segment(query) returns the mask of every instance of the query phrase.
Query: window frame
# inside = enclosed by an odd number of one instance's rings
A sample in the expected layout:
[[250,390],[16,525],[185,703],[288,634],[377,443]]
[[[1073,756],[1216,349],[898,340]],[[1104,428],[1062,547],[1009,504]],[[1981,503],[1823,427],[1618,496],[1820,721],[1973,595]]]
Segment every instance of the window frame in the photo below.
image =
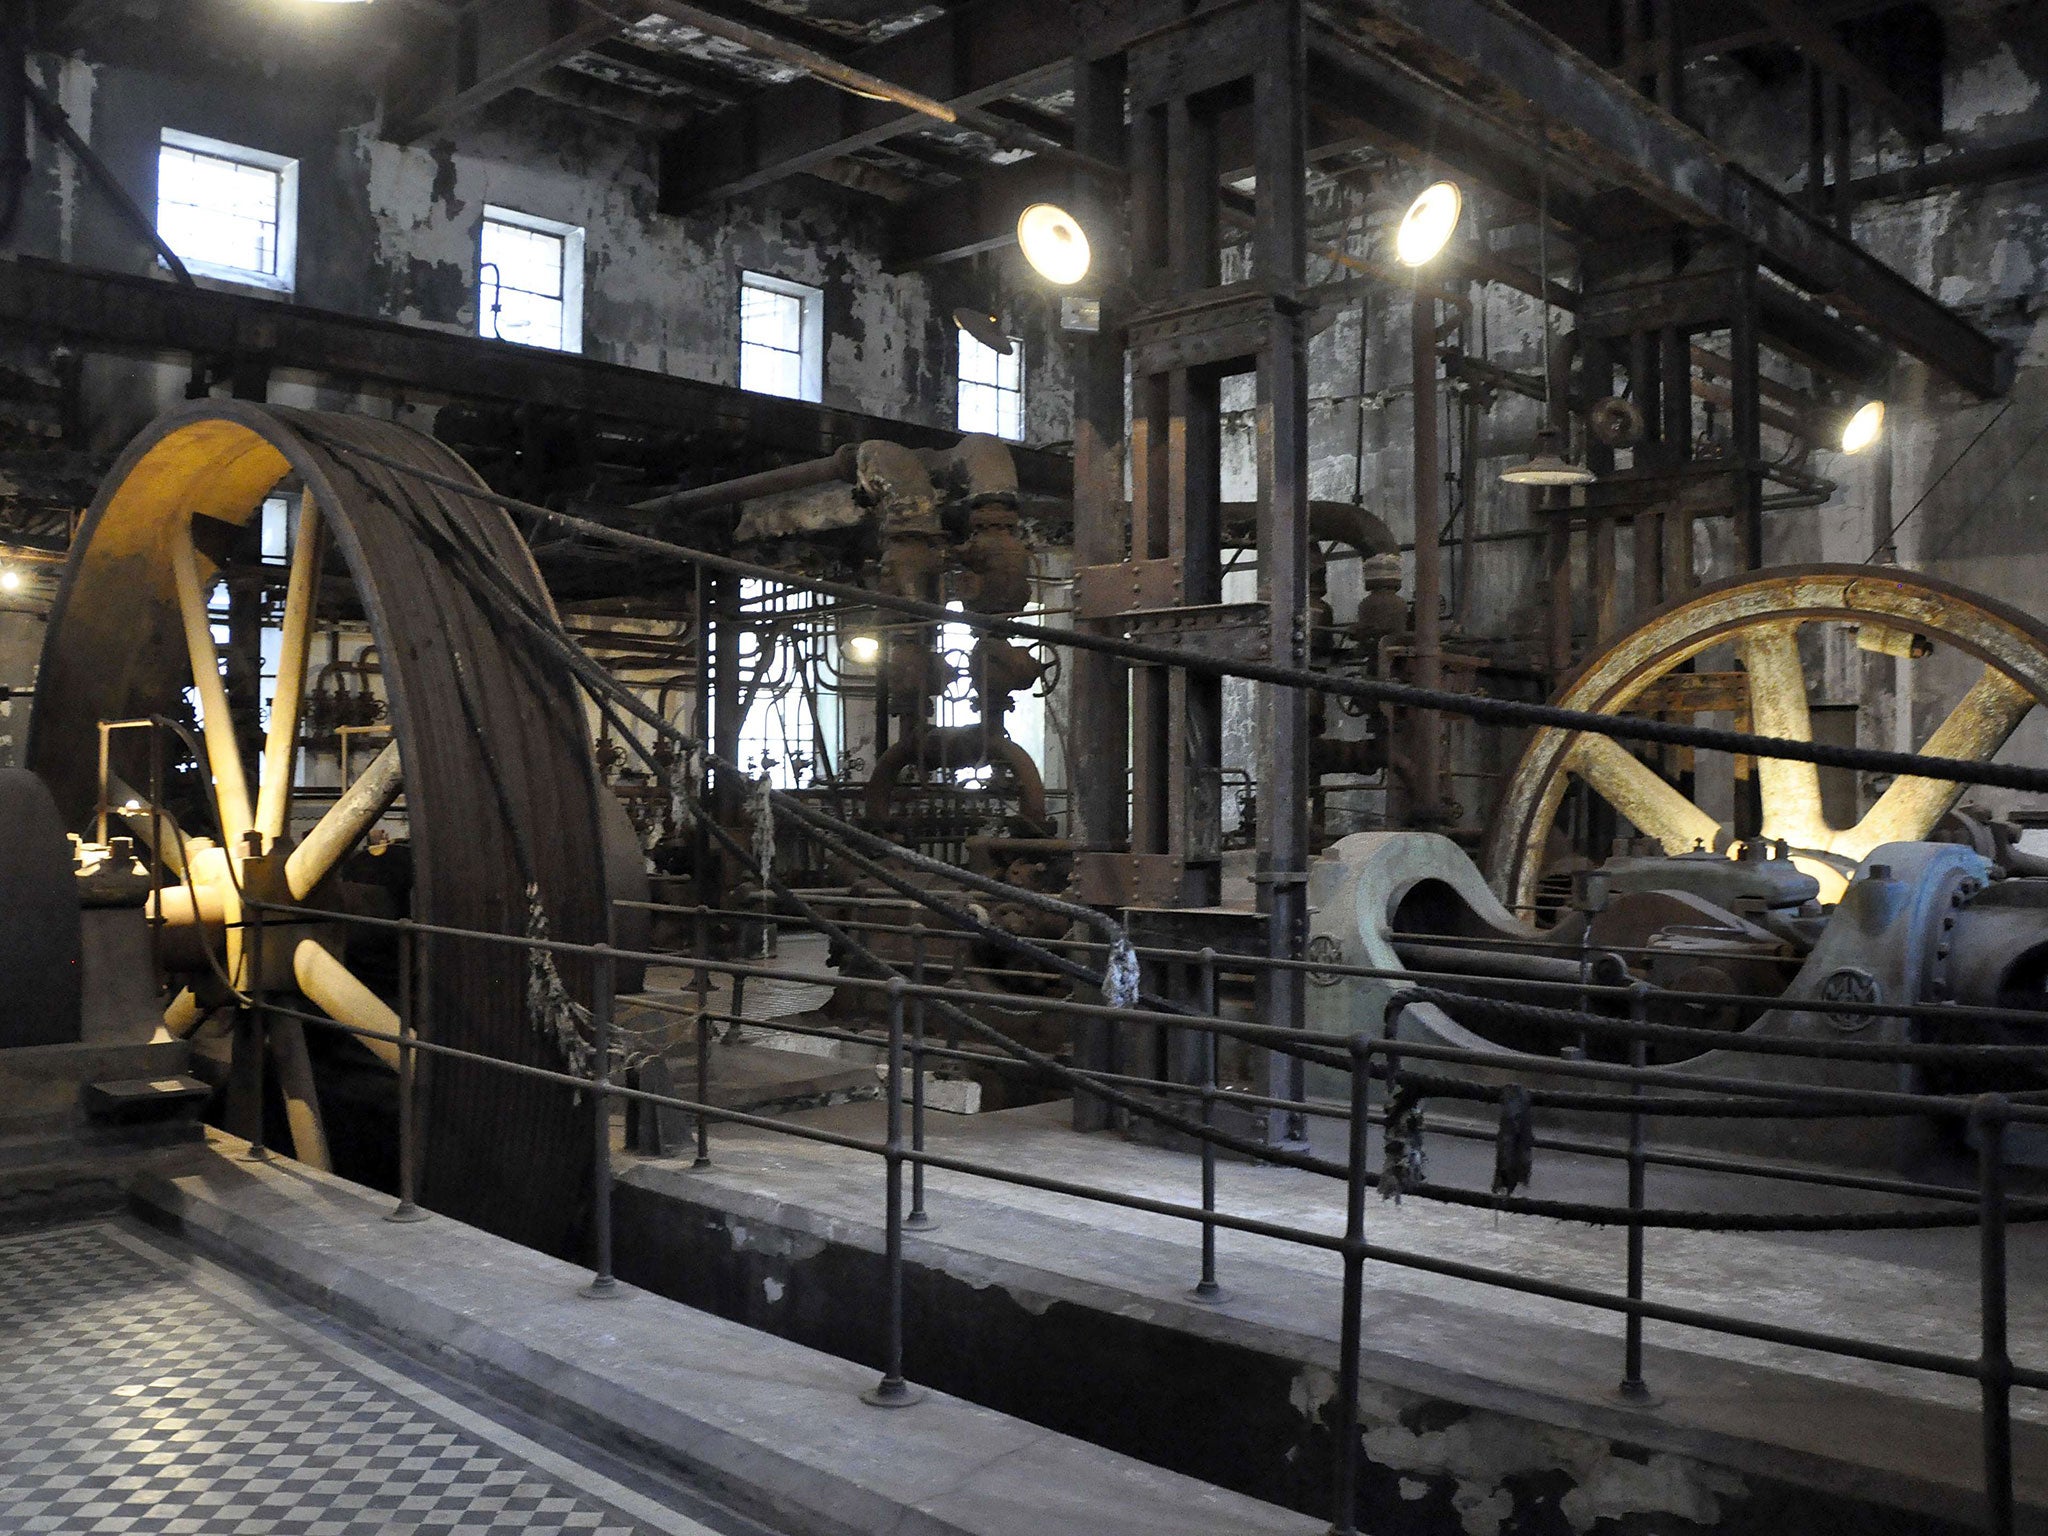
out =
[[162,152],[166,147],[271,172],[277,176],[276,235],[276,271],[272,274],[177,253],[189,272],[220,282],[288,295],[295,292],[298,223],[299,161],[289,156],[217,139],[162,125],[158,137],[156,207],[151,224],[163,239],[161,224],[163,203]]
[[1002,441],[1022,443],[1026,435],[1026,355],[1024,339],[1018,336],[1008,336],[1016,369],[1016,386],[1014,390],[1005,389],[1001,384],[967,379],[961,367],[963,354],[970,343],[987,351],[998,360],[999,369],[1004,355],[987,348],[964,329],[956,329],[955,370],[955,429],[965,432],[969,431],[962,421],[961,398],[963,391],[969,388],[992,390],[998,395],[998,422],[1000,426],[1000,395],[1015,394],[1017,407],[1016,433],[1013,437],[997,431],[992,434]]
[[[475,243],[477,309],[475,322],[478,338],[579,355],[583,352],[586,230],[583,226],[496,204],[485,203],[479,220]],[[562,321],[560,343],[554,347],[489,333],[485,328],[490,311],[483,294],[484,240],[487,227],[492,224],[553,237],[562,241],[560,280]]]
[[[809,403],[821,403],[823,392],[824,332],[824,290],[820,287],[749,269],[741,269],[737,318],[736,377],[743,381],[745,350],[748,344],[745,329],[745,295],[749,288],[800,300],[800,329],[798,357],[798,394],[794,396],[768,396],[772,398],[793,398]],[[752,390],[766,395],[769,391]]]

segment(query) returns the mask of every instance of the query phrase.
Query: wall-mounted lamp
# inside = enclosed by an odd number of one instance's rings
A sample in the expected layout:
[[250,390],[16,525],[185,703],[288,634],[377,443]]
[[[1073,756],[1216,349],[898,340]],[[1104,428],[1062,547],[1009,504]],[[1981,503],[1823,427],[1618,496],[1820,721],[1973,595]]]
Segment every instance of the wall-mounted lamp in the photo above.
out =
[[19,591],[22,585],[22,577],[18,571],[11,569],[0,571],[0,591],[11,593]]
[[1844,426],[1840,442],[1841,451],[1847,454],[1858,454],[1873,446],[1882,435],[1885,421],[1886,407],[1882,400],[1873,400],[1864,404],[1850,416]]
[[865,634],[856,634],[848,639],[846,647],[849,658],[855,663],[862,666],[873,666],[879,658],[881,649],[880,641],[876,636]]
[[1079,223],[1065,210],[1051,203],[1035,203],[1025,208],[1018,218],[1017,238],[1024,257],[1038,274],[1056,286],[1072,286],[1088,274],[1091,258],[1089,242]]
[[1425,188],[1411,203],[1396,233],[1395,248],[1397,259],[1408,267],[1419,267],[1434,259],[1450,241],[1461,217],[1462,195],[1455,183],[1442,181]]

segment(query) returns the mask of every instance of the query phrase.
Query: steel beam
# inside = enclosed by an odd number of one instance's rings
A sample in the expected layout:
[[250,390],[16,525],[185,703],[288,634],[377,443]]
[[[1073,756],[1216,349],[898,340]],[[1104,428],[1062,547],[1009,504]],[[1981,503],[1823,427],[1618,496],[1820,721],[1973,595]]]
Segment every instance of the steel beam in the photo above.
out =
[[[891,102],[869,100],[808,77],[768,89],[663,146],[660,203],[663,213],[676,213],[719,198],[735,196],[931,123],[930,119]],[[977,108],[1006,95],[1030,92],[1064,73],[1083,44],[1072,7],[1049,0],[975,0],[847,57],[845,64],[924,96],[959,107]]]
[[[1358,89],[1369,94],[1387,70],[1371,68],[1374,57],[1427,81],[1461,111],[1483,113],[1542,137],[1551,155],[1599,183],[1628,189],[1680,224],[1727,231],[1755,245],[1764,264],[1982,397],[2000,394],[2011,384],[2011,353],[1849,240],[1820,224],[1758,178],[1732,164],[1706,139],[1641,98],[1626,85],[1498,0],[1350,0],[1341,16],[1344,38],[1364,55],[1350,70]],[[1319,50],[1326,65],[1343,66],[1330,46]]]
[[[534,348],[231,293],[174,287],[162,281],[23,258],[0,260],[0,331],[19,336],[58,338],[120,352],[208,359],[243,359],[404,390],[417,397],[516,402],[674,429],[681,422],[703,438],[758,453],[765,464],[781,457],[818,458],[852,442],[882,437],[918,447],[950,445],[957,433]],[[1035,494],[1064,498],[1072,494],[1072,464],[1065,456],[1012,445],[1021,485]]]
[[407,79],[387,82],[388,106],[383,136],[397,143],[409,143],[447,128],[502,96],[533,81],[557,65],[624,29],[623,23],[580,6],[575,0],[483,0],[463,11],[443,46],[428,51]]
[[1764,19],[1778,38],[1794,47],[1835,80],[1878,110],[1916,141],[1925,144],[1942,138],[1942,127],[1937,115],[1927,104],[1913,101],[1896,91],[1888,80],[1847,46],[1831,24],[1814,16],[1809,0],[1741,0],[1746,7]]

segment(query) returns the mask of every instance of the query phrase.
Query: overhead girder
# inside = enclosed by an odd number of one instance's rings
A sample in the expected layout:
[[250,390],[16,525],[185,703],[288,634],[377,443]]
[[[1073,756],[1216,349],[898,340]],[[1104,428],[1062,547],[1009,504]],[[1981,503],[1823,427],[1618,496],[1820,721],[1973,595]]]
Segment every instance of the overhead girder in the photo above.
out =
[[[868,99],[815,79],[805,78],[766,89],[663,144],[659,208],[671,214],[759,187],[932,123],[896,103]],[[1075,8],[1048,0],[972,0],[929,21],[847,56],[846,65],[956,107],[982,107],[1006,95],[1027,94],[1064,73],[1086,40]]]
[[1427,84],[1451,114],[1492,118],[1525,148],[1514,158],[1526,168],[1534,151],[1575,173],[1595,190],[1618,187],[1634,193],[1665,217],[1701,230],[1723,230],[1753,245],[1764,265],[1980,396],[2001,395],[2012,381],[2013,355],[1933,297],[1726,157],[1702,136],[1499,0],[1346,0],[1324,12],[1328,26],[1316,50],[1326,66],[1351,74],[1351,107],[1369,119],[1384,81],[1399,74]]
[[[958,434],[935,428],[567,354],[233,293],[170,286],[146,277],[90,270],[30,259],[0,259],[0,330],[148,355],[175,354],[200,359],[245,359],[260,368],[296,369],[405,390],[414,397],[512,403],[664,428],[688,422],[698,438],[727,452],[757,456],[764,467],[787,458],[811,459],[856,442],[887,438],[918,448],[950,446]],[[1017,445],[1012,450],[1022,490],[1063,500],[1072,494],[1071,462],[1061,454]]]
[[[1499,0],[1347,0],[1322,9],[1310,35],[1309,87],[1313,101],[1352,124],[1534,206],[1540,166],[1549,166],[1548,204],[1562,223],[1581,231],[1611,233],[1617,209],[1608,194],[1620,190],[1639,198],[1653,218],[1732,235],[1754,247],[1761,264],[1977,394],[1998,395],[2009,385],[2014,362],[2009,352],[1933,297],[1737,165],[1699,134]],[[895,259],[908,266],[950,250],[987,250],[1021,198],[1039,190],[1030,172],[1009,168],[992,196],[973,191],[944,193],[900,231]],[[737,114],[727,114],[748,160],[747,185],[761,185],[826,151],[826,130],[812,131],[800,152],[776,164]],[[1163,20],[1145,0],[1132,0],[1091,30],[1088,46],[1098,52]],[[799,88],[824,89],[813,81],[764,91],[749,108],[757,115],[793,109]],[[950,62],[927,76],[890,78],[940,96],[958,75]],[[980,21],[1030,9],[1040,0],[982,0],[971,12]],[[908,125],[899,112],[895,129],[877,128],[860,142],[873,144]],[[941,222],[951,216],[972,222],[950,235]]]
[[[412,917],[426,923],[515,935],[529,930],[529,878],[554,939],[596,943],[610,936],[601,798],[580,696],[568,674],[507,643],[505,623],[449,564],[430,528],[484,550],[503,582],[543,605],[549,600],[518,530],[497,505],[435,488],[346,453],[354,445],[465,483],[476,477],[448,448],[391,422],[226,401],[199,401],[159,418],[126,449],[85,518],[50,619],[27,755],[74,825],[85,826],[96,802],[99,722],[174,712],[189,683],[199,686],[206,765],[227,846],[195,852],[186,884],[164,892],[167,917],[181,900],[223,935],[229,981],[252,985],[240,894],[252,878],[275,900],[322,901],[322,883],[403,786],[413,853]],[[566,1251],[586,1207],[591,1107],[564,1087],[454,1060],[429,1058],[424,1065],[421,1199],[431,1207],[545,1250]],[[287,800],[322,530],[352,582],[381,658],[394,743],[294,847]],[[281,483],[300,489],[300,540],[287,578],[276,714],[253,799],[217,666],[205,602],[218,568],[191,534],[195,517],[245,527]],[[527,956],[515,947],[434,938],[414,1020],[424,1040],[527,1065],[561,1069],[560,1046],[529,1018]],[[348,968],[346,926],[270,920],[260,963],[265,990],[298,988],[345,1023],[388,1030],[396,1016]],[[297,1030],[272,1032],[299,1151],[321,1144]],[[128,786],[149,783],[144,744],[126,732],[114,739],[112,768]],[[198,1024],[204,1004],[187,993],[172,999],[165,1024],[177,1033]],[[558,964],[571,996],[589,1002],[589,964],[562,955]]]

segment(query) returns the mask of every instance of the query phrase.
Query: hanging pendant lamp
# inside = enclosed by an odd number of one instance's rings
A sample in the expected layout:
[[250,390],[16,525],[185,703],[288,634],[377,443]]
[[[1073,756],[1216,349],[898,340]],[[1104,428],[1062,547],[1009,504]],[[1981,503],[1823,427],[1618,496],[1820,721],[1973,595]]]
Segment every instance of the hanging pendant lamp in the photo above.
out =
[[1552,379],[1551,356],[1552,321],[1547,254],[1547,164],[1539,167],[1539,207],[1538,230],[1539,260],[1539,302],[1542,312],[1542,356],[1545,424],[1539,430],[1532,457],[1501,472],[1499,479],[1504,483],[1523,486],[1548,487],[1582,486],[1594,483],[1597,477],[1590,469],[1566,459],[1560,432],[1550,423]]

